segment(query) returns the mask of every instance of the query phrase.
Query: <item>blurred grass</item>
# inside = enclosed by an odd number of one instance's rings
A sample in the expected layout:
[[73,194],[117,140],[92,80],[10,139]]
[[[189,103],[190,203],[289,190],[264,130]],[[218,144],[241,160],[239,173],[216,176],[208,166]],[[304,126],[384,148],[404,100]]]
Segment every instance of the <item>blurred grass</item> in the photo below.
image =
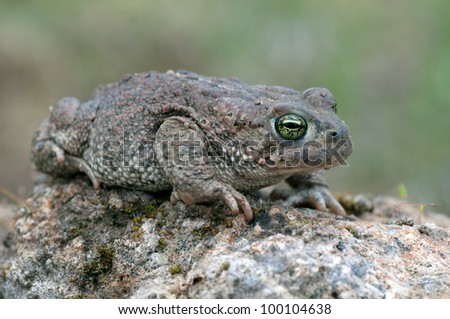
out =
[[32,133],[47,113],[47,107],[62,96],[72,96],[87,100],[97,84],[117,81],[125,73],[183,68],[207,75],[237,77],[246,82],[282,85],[299,89],[321,85],[332,90],[338,101],[339,114],[351,127],[355,150],[349,161],[350,167],[332,169],[328,174],[333,190],[397,195],[397,185],[404,183],[412,202],[439,204],[435,210],[450,212],[450,86],[450,2],[443,0],[419,1],[261,1],[209,1],[205,0],[183,1],[86,1],[11,1],[0,0],[0,184],[23,197],[31,190],[28,155]]

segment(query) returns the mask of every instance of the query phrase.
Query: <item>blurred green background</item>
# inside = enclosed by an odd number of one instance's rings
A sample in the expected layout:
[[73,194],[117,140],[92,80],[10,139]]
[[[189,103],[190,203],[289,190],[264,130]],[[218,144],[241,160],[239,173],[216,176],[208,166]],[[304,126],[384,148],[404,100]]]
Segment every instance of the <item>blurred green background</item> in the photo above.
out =
[[333,169],[327,174],[333,191],[398,195],[398,185],[404,182],[411,202],[440,205],[431,210],[450,212],[450,2],[446,0],[412,1],[312,1],[209,1],[205,0],[183,1],[111,1],[34,1],[0,0],[0,185],[23,197],[30,194],[32,185],[28,155],[31,136],[38,125],[48,113],[48,106],[63,96],[75,96],[83,100],[88,99],[98,84],[118,81],[125,73],[184,68],[205,75],[239,78],[245,82],[287,86],[301,90],[313,86],[325,86],[333,92],[338,102],[338,113],[351,128],[355,151],[349,160],[350,166]]

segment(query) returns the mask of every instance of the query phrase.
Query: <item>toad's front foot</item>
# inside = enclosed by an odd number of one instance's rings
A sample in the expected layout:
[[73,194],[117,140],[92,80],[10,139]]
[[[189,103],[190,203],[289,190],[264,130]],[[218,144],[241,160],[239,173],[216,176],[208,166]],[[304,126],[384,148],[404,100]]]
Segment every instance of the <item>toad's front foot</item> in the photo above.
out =
[[270,196],[273,199],[284,199],[284,204],[288,206],[297,207],[311,207],[320,211],[327,211],[328,208],[334,214],[348,218],[348,216],[341,205],[331,193],[327,187],[322,185],[312,185],[312,186],[302,189],[283,191],[274,190]]
[[205,185],[203,185],[203,190],[193,191],[195,190],[189,191],[185,190],[183,191],[175,189],[172,191],[171,198],[172,205],[180,200],[189,205],[197,203],[212,202],[218,199],[222,200],[227,205],[234,216],[238,215],[242,211],[247,223],[251,223],[253,219],[253,213],[250,205],[246,197],[230,186],[217,181],[210,181]]

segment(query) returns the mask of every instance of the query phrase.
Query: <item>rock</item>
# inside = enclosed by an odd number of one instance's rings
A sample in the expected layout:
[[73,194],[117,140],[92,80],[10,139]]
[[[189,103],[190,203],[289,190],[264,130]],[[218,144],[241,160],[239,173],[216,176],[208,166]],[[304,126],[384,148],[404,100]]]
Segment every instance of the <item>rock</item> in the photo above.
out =
[[242,215],[233,218],[224,204],[187,206],[180,201],[175,207],[168,202],[168,194],[153,194],[123,189],[103,189],[97,195],[84,176],[69,180],[56,180],[50,185],[39,185],[35,187],[30,207],[22,208],[13,232],[0,250],[2,275],[0,279],[0,295],[6,298],[450,298],[450,221],[448,217],[421,212],[419,208],[391,198],[378,198],[368,201],[360,196],[356,197],[357,207],[364,207],[354,221],[310,209],[285,208],[280,204],[248,195],[256,217],[253,224],[247,226]]
[[[15,205],[9,205],[5,200],[0,203],[0,286],[2,281],[6,276],[6,272],[8,268],[8,265],[3,262],[11,257],[15,250],[15,243],[13,233],[16,211]],[[3,297],[2,293],[2,289],[0,287],[0,298]]]

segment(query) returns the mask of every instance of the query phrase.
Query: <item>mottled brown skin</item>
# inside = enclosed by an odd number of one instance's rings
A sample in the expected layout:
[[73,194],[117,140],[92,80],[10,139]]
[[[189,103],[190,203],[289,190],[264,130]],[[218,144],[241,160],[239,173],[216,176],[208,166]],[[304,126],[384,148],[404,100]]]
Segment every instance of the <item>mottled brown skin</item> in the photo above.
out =
[[[101,184],[153,191],[172,190],[171,201],[175,203],[180,200],[190,204],[223,200],[235,216],[242,210],[248,223],[254,218],[247,198],[238,191],[257,189],[274,184],[284,179],[298,191],[287,200],[292,204],[308,204],[320,210],[329,209],[336,214],[345,216],[345,212],[329,191],[323,177],[323,169],[343,164],[352,151],[349,129],[335,113],[336,103],[330,92],[322,88],[312,88],[302,92],[282,87],[260,85],[250,86],[236,80],[207,77],[184,71],[163,73],[152,72],[125,76],[120,82],[100,87],[90,101],[83,103],[74,98],[64,98],[51,107],[51,115],[40,126],[33,139],[32,160],[38,170],[55,175],[70,175],[80,171],[86,173],[97,189]],[[307,123],[306,133],[300,138],[288,141],[281,136],[275,126],[275,120],[286,114],[300,115]]]

